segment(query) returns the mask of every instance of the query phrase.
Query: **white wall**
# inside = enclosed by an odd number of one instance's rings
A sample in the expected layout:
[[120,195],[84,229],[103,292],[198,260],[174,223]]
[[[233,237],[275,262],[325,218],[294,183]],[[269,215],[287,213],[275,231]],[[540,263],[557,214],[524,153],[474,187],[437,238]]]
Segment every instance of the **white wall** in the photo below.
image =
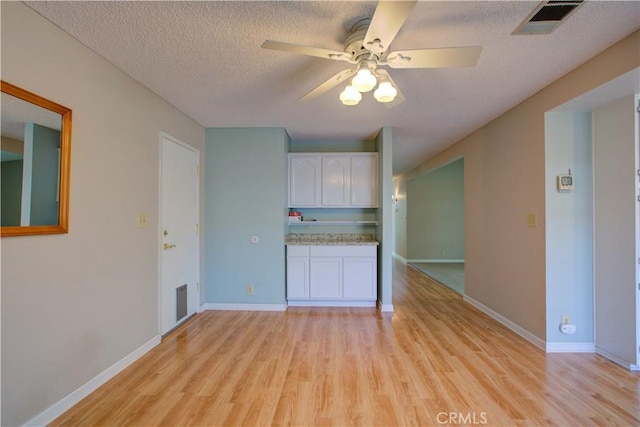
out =
[[593,112],[594,158],[594,280],[595,291],[596,350],[624,365],[638,365],[637,321],[636,299],[637,295],[636,270],[636,213],[637,157],[634,96],[630,95],[598,108]]
[[[552,112],[545,115],[545,180],[546,198],[545,202],[546,228],[546,290],[547,348],[551,350],[564,351],[580,349],[593,351],[593,210],[592,171],[592,121],[590,112]],[[574,188],[571,192],[561,193],[557,191],[556,176],[567,173],[570,168],[574,181]],[[569,315],[571,323],[576,325],[577,331],[572,335],[564,335],[558,330],[562,315]],[[575,343],[584,344],[579,347]]]
[[422,261],[453,260],[464,261],[464,159],[459,159],[451,163],[413,179],[407,183],[407,227],[411,229],[411,233],[407,237],[407,258],[416,262]]
[[[640,32],[636,32],[609,48],[507,112],[430,159],[405,175],[408,180],[460,157],[465,158],[465,299],[478,302],[522,330],[541,346],[546,342],[545,199],[545,138],[544,115],[549,110],[639,66]],[[537,214],[538,227],[527,227],[528,214]]]
[[[163,131],[201,150],[200,158],[204,160],[204,131],[202,127],[24,5],[18,2],[1,2],[2,79],[73,109],[69,234],[63,235],[1,238],[2,262],[2,347],[2,425],[18,425],[31,419],[158,335],[159,245],[159,132]],[[136,228],[137,213],[148,214],[148,228]]]

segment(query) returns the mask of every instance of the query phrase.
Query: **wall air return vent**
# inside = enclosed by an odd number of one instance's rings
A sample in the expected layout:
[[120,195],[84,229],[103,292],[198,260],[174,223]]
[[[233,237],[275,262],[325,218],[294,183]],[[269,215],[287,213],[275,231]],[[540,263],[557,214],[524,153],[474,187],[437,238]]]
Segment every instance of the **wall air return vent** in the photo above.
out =
[[554,30],[572,14],[585,0],[568,0],[566,1],[546,1],[539,4],[536,8],[518,27],[512,34],[516,35],[549,34]]

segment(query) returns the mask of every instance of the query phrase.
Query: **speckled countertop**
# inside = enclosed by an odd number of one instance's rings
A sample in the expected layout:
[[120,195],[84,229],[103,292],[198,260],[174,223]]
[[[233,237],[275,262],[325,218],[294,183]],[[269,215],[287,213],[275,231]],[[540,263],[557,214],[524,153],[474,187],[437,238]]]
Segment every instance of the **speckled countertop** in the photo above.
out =
[[374,240],[373,235],[369,234],[347,233],[349,234],[329,233],[301,234],[292,233],[287,235],[285,242],[286,245],[378,245],[378,241]]

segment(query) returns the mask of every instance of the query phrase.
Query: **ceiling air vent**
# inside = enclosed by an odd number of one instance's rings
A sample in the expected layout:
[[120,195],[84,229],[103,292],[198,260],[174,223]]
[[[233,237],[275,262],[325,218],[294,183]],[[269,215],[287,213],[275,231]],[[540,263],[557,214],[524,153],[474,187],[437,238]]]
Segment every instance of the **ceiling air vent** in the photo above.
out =
[[565,1],[546,1],[539,4],[536,8],[518,27],[512,34],[516,35],[549,34],[554,30],[576,10],[585,0],[567,0]]

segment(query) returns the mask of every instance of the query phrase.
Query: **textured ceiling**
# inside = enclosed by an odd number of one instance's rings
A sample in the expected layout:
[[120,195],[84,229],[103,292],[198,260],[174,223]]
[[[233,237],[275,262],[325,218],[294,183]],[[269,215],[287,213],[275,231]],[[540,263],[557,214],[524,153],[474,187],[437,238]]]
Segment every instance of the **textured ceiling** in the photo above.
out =
[[391,50],[479,45],[484,46],[477,67],[458,69],[398,69],[389,71],[407,100],[393,109],[377,103],[369,93],[358,106],[344,107],[338,99],[342,85],[313,100],[298,102],[299,97],[349,65],[341,62],[264,49],[259,46],[267,39],[340,50],[351,26],[357,19],[373,15],[377,2],[301,1],[260,2],[235,1],[192,2],[26,2],[29,6],[206,127],[285,127],[293,139],[342,140],[370,138],[383,126],[394,127],[394,174],[404,172],[493,119],[640,27],[640,1],[599,1],[589,0],[550,35],[516,36],[510,35],[540,2],[536,1],[419,1],[391,46]]

